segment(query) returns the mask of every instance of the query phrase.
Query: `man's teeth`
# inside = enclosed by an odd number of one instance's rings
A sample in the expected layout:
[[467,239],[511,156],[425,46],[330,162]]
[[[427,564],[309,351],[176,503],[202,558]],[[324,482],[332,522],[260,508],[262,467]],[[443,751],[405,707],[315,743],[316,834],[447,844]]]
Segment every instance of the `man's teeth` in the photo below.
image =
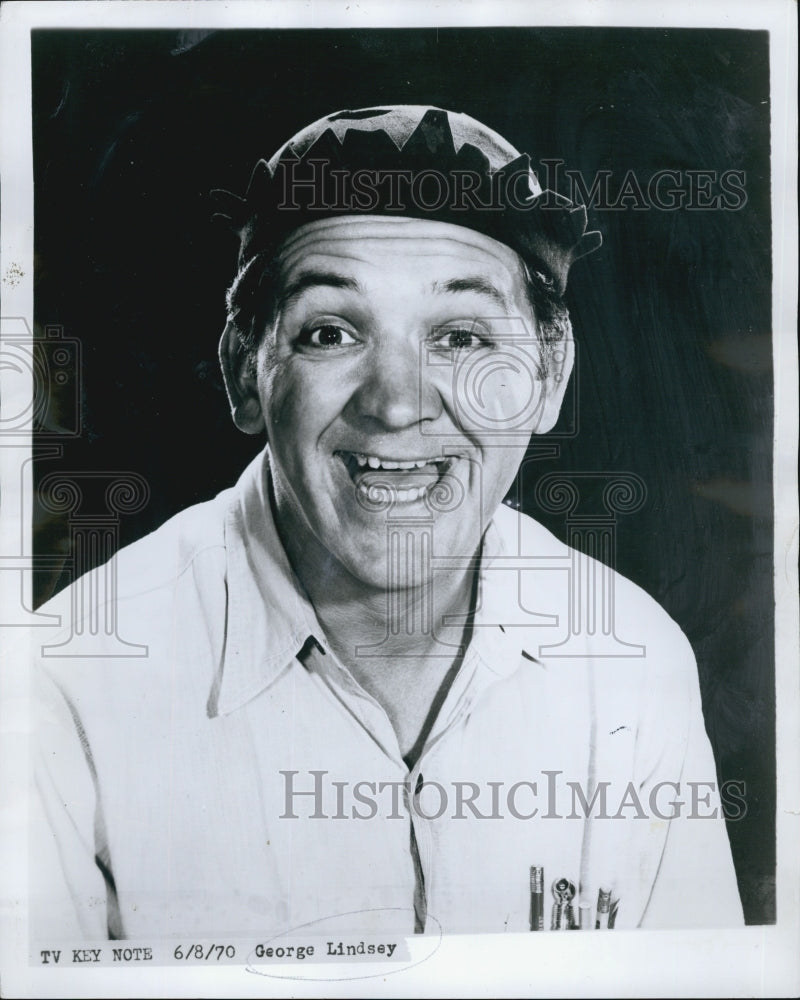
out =
[[372,469],[397,470],[408,470],[417,468],[421,468],[427,465],[436,463],[436,459],[423,459],[407,461],[396,461],[381,459],[375,456],[370,456],[363,454],[354,454],[357,464],[361,467],[368,467]]
[[[411,503],[424,498],[434,484],[430,483],[409,488],[401,488],[395,484],[366,481],[358,483],[357,487],[360,493],[374,502],[383,502],[389,500],[395,503]],[[350,453],[358,468],[366,470],[411,471],[433,466],[441,475],[441,467],[445,459],[432,457],[404,461],[387,459],[361,453]]]
[[390,500],[396,503],[414,502],[424,497],[428,491],[429,487],[425,487],[406,489],[399,489],[391,488],[381,485],[377,485],[369,486],[359,485],[358,490],[364,495],[374,502],[379,502],[385,500]]

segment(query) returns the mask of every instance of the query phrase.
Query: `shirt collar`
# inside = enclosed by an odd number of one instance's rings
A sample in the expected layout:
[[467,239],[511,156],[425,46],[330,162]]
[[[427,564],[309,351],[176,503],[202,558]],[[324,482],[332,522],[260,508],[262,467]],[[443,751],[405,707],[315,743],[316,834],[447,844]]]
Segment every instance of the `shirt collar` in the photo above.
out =
[[247,468],[232,492],[225,519],[225,540],[227,567],[227,626],[221,676],[216,697],[212,696],[212,714],[226,714],[240,707],[272,683],[288,668],[309,635],[323,636],[311,606],[289,563],[275,525],[270,498],[269,452],[266,448]]

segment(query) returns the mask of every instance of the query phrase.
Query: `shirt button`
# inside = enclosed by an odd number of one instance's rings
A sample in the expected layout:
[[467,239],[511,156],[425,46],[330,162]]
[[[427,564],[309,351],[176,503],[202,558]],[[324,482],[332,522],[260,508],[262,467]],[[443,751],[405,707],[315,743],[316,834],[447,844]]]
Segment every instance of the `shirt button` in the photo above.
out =
[[425,819],[431,820],[439,818],[447,812],[448,804],[446,788],[438,782],[432,781],[424,782],[418,781],[416,794],[414,799],[415,813]]

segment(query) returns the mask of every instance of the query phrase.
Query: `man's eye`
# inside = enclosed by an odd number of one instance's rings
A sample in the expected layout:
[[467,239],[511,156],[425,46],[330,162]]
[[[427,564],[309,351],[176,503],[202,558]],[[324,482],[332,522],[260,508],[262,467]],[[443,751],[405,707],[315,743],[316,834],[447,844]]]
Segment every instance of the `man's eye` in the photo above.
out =
[[304,331],[300,338],[302,344],[324,349],[345,346],[356,343],[355,338],[346,330],[334,324],[323,324],[308,330]]
[[481,346],[485,346],[486,341],[475,328],[465,327],[456,327],[438,331],[436,340],[439,345],[448,349],[474,349]]

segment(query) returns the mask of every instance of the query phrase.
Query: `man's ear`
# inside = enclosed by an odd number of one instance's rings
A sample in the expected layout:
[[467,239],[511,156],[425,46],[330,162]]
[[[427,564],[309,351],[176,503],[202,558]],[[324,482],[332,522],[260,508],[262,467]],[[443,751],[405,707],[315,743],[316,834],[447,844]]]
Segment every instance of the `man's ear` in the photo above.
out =
[[244,349],[235,326],[228,321],[221,337],[219,347],[219,358],[233,420],[237,428],[247,434],[258,434],[266,428],[258,392],[256,379],[252,359]]
[[547,359],[547,373],[544,382],[539,421],[533,430],[537,434],[545,434],[552,430],[558,418],[574,363],[575,347],[570,330],[570,335],[554,344]]

